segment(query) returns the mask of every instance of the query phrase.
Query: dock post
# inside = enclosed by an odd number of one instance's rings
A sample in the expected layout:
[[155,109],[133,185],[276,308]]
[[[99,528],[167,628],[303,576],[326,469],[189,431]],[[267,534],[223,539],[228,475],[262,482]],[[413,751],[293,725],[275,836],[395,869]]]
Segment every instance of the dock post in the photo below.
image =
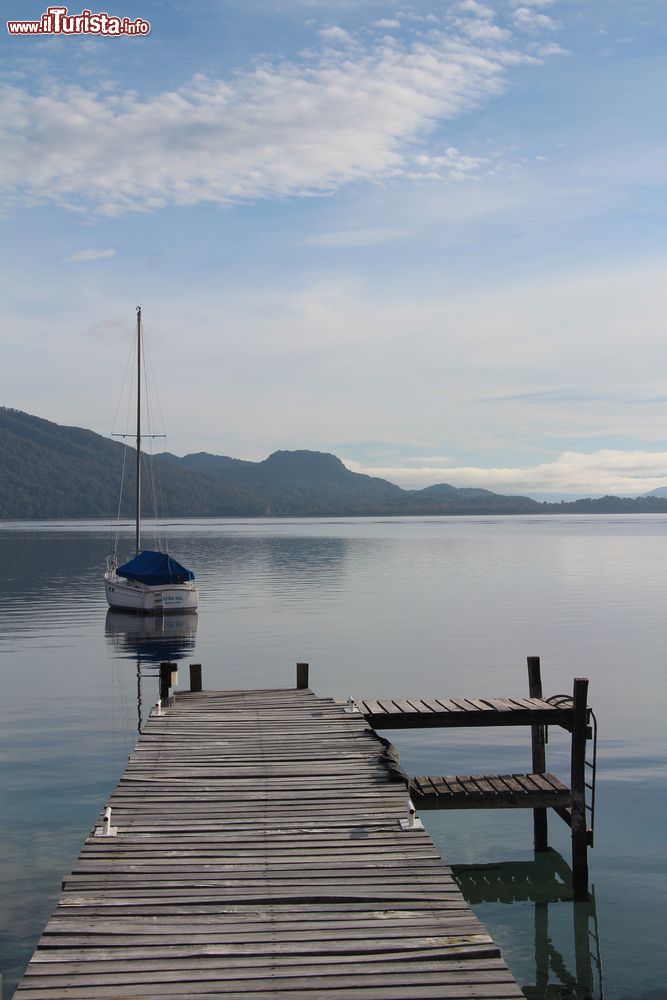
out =
[[190,692],[202,692],[202,665],[199,663],[192,663],[189,665],[190,685]]
[[168,661],[161,661],[160,666],[159,697],[161,702],[164,704],[168,704],[169,694],[171,683],[172,663]]
[[575,678],[573,693],[573,716],[571,762],[571,808],[572,862],[574,899],[579,901],[588,899],[587,825],[585,794],[585,763],[588,715],[587,708],[588,678]]
[[309,686],[309,663],[296,663],[296,689],[307,689]]
[[534,939],[536,978],[535,983],[538,994],[547,995],[549,975],[549,930],[548,926],[549,914],[549,901],[536,899],[534,903]]
[[[542,774],[546,772],[546,727],[542,725],[532,725],[531,730],[532,762],[532,769],[534,774]],[[534,840],[534,850],[539,853],[548,850],[548,835],[547,808],[541,807],[533,810]],[[529,688],[529,697],[534,698],[543,698],[541,674],[540,656],[529,656],[527,660]]]
[[594,896],[593,900],[573,906],[574,941],[575,953],[576,984],[579,990],[584,989],[583,996],[593,996],[594,986],[594,972],[591,937],[589,930],[589,919],[594,910]]

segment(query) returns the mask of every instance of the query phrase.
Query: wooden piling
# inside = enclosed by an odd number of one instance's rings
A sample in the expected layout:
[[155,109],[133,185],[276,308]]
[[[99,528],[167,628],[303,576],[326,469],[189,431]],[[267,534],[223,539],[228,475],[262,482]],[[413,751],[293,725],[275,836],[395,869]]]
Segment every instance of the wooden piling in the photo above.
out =
[[202,665],[199,663],[192,663],[189,665],[190,687],[190,692],[202,692]]
[[547,996],[549,987],[549,946],[550,942],[548,921],[549,917],[549,901],[545,899],[539,900],[534,901],[534,941],[536,976],[536,981],[535,985],[538,995]]
[[[531,730],[532,767],[533,773],[546,773],[546,727],[542,725],[532,725]],[[546,808],[535,808],[533,812],[534,842],[534,851],[541,852],[548,850],[548,833],[547,812]],[[529,691],[530,698],[542,698],[543,693],[542,688],[540,656],[529,656],[527,660]]]
[[309,685],[309,663],[296,663],[296,689],[308,689]]
[[171,685],[172,663],[168,661],[164,661],[160,663],[159,697],[162,704],[166,704],[168,700]]
[[585,764],[588,714],[587,709],[588,678],[575,678],[573,692],[573,714],[571,761],[571,819],[573,888],[575,900],[588,900],[587,824],[585,794]]

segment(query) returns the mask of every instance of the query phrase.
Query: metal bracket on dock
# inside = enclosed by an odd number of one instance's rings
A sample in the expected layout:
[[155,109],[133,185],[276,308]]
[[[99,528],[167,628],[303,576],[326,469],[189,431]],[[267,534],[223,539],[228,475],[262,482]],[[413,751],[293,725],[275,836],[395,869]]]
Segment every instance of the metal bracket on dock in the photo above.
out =
[[360,714],[360,711],[353,698],[352,697],[348,697],[344,712],[348,714]]
[[407,818],[399,820],[399,824],[402,830],[406,831],[411,830],[423,830],[423,825],[421,820],[416,817],[416,809],[411,799],[408,799],[407,804]]
[[94,836],[99,837],[115,837],[118,832],[118,827],[111,826],[111,818],[112,812],[111,807],[107,806],[105,809],[103,819],[103,826],[95,828]]
[[158,699],[153,709],[151,714],[158,716],[162,716],[162,704],[161,699]]

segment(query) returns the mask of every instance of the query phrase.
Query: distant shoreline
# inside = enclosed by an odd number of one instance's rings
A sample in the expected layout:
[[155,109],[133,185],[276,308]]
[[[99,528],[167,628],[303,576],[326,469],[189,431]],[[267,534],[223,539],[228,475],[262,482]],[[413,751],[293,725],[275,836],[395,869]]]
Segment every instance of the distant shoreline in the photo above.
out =
[[[483,488],[457,487],[443,481],[418,490],[407,490],[387,480],[351,471],[335,454],[302,449],[276,451],[259,463],[201,451],[181,457],[166,452],[155,456],[144,466],[145,510],[154,502],[161,518],[197,518],[418,517],[513,516],[525,515],[667,513],[667,498],[650,494],[639,497],[592,496],[571,500],[536,500],[528,496],[499,494]],[[126,517],[134,515],[134,465],[130,461],[125,468],[126,448],[118,442],[82,428],[66,427],[20,411],[0,407],[0,522],[15,520],[47,521]],[[123,497],[119,504],[119,488],[124,481]]]
[[[356,519],[356,520],[416,518],[425,520],[435,518],[464,518],[477,519],[487,517],[502,517],[521,518],[586,516],[595,517],[608,515],[619,516],[654,516],[667,515],[667,500],[660,510],[636,509],[611,510],[586,510],[488,511],[409,512],[411,511],[360,513],[355,512],[280,514],[195,514],[169,513],[161,517],[145,516],[147,523],[170,521],[279,521]],[[83,515],[50,516],[19,518],[15,517],[0,517],[0,525],[93,522],[116,523],[116,515]],[[134,530],[134,521],[125,515],[121,520],[121,526]]]

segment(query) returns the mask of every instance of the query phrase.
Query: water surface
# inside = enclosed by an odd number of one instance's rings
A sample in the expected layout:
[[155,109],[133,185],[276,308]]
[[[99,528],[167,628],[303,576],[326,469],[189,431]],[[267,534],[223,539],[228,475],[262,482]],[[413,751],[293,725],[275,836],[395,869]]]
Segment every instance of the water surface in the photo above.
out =
[[[551,853],[535,858],[532,852],[532,820],[529,811],[427,812],[422,818],[529,997],[623,1000],[662,1000],[666,995],[661,927],[667,899],[665,867],[665,648],[664,580],[667,570],[667,517],[607,516],[180,521],[170,526],[170,551],[197,572],[201,603],[198,617],[147,622],[107,613],[101,576],[112,527],[102,522],[0,524],[0,650],[1,658],[0,803],[2,814],[0,969],[9,998],[57,899],[61,882],[134,747],[138,722],[158,695],[154,666],[162,659],[202,662],[206,688],[293,686],[296,661],[309,661],[312,689],[333,696],[524,695],[527,655],[541,655],[545,694],[571,693],[573,676],[590,677],[590,699],[600,723],[596,847],[590,854],[592,901],[573,905],[569,885],[569,831],[557,817],[550,819]],[[389,734],[411,773],[501,773],[530,770],[529,733],[475,730],[470,732],[422,731]],[[567,736],[550,732],[548,767],[567,780],[569,761]]]

